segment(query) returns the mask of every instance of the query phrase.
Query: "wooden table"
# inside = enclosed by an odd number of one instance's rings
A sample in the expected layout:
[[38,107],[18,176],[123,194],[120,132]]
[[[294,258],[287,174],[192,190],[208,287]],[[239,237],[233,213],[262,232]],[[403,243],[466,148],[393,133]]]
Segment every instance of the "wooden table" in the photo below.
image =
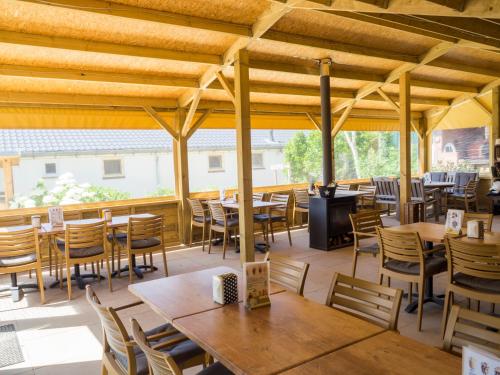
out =
[[248,311],[242,303],[235,304],[174,320],[173,325],[236,374],[273,374],[283,371],[362,340],[383,332],[383,328],[342,312],[306,299],[290,292],[284,292],[271,295],[271,306]]
[[385,332],[341,349],[306,363],[284,373],[288,375],[301,375],[306,374],[329,375],[353,374],[364,375],[383,375],[388,374],[399,375],[414,374],[439,375],[456,375],[461,374],[462,361],[460,357],[452,355],[437,348],[423,344],[393,332]]
[[[231,272],[238,275],[239,297],[241,302],[243,299],[243,291],[242,272],[228,267],[217,267],[204,270],[177,275],[136,284],[129,285],[129,291],[143,301],[161,316],[171,323],[175,319],[206,311],[221,308],[223,306],[214,302],[212,296],[212,276]],[[271,294],[285,292],[284,288],[274,283],[271,283]]]
[[[283,206],[283,203],[279,202],[273,202],[263,201],[253,200],[253,207],[254,209],[265,208],[269,208]],[[239,208],[239,202],[232,200],[227,200],[223,201],[220,201],[220,202],[224,208],[238,210]]]

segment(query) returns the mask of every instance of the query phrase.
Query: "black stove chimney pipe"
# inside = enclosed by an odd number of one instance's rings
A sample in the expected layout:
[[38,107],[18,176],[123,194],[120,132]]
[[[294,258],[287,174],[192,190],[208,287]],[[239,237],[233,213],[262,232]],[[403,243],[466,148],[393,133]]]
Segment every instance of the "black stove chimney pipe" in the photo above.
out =
[[333,181],[332,154],[331,119],[331,109],[330,86],[330,67],[332,62],[330,58],[320,60],[320,86],[321,108],[322,137],[323,157],[323,185],[327,186]]

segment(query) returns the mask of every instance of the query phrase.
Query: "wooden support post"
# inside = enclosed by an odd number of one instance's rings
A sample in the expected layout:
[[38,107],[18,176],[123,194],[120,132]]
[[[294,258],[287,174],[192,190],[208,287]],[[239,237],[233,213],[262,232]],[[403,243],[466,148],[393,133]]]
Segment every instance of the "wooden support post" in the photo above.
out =
[[405,204],[411,200],[411,117],[410,78],[410,72],[406,72],[401,75],[399,80],[400,88],[400,220],[401,224],[406,223],[405,212]]
[[428,143],[429,137],[426,136],[427,126],[427,121],[424,117],[419,120],[419,131],[421,136],[419,139],[419,174],[422,175],[429,170],[428,159],[428,155],[427,157],[429,151],[428,147]]
[[186,113],[184,109],[177,109],[175,116],[175,127],[178,133],[178,137],[173,140],[174,176],[175,174],[175,188],[176,198],[180,201],[179,208],[179,236],[180,242],[184,244],[188,243],[188,236],[189,230],[188,226],[190,218],[189,206],[187,200],[189,197],[189,180],[188,157],[188,150],[187,146],[188,138],[183,136],[180,134],[186,117]]
[[320,85],[321,107],[321,118],[323,157],[323,185],[326,186],[330,184],[333,180],[333,170],[334,158],[332,142],[331,125],[332,120],[331,109],[330,73],[331,59],[322,59],[320,62]]
[[0,166],[3,170],[4,179],[4,183],[5,205],[7,209],[9,207],[9,203],[14,197],[14,188],[13,171],[12,167],[19,165],[20,160],[19,156],[11,157],[13,156],[7,156],[5,157],[0,157]]
[[500,86],[497,86],[492,89],[492,120],[490,138],[490,165],[493,165],[495,158],[495,152],[494,148],[496,139],[500,138]]
[[242,263],[247,262],[251,262],[255,260],[253,221],[252,180],[251,130],[250,113],[249,67],[248,50],[242,49],[235,53],[234,71],[235,77],[234,83],[235,87],[235,113],[236,127],[237,149],[238,183],[239,217],[240,245],[240,258]]

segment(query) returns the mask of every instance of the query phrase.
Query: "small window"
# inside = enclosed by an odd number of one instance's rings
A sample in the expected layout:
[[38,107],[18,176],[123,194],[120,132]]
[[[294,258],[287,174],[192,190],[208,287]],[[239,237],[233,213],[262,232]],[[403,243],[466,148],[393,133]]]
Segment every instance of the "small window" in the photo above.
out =
[[45,163],[45,175],[51,177],[56,175],[57,173],[56,163]]
[[121,177],[123,176],[122,165],[122,160],[120,159],[112,159],[108,160],[104,160],[103,162],[104,170],[104,177]]
[[221,171],[223,170],[222,159],[222,155],[209,155],[208,159],[209,165],[209,171]]
[[264,167],[263,154],[261,153],[252,153],[252,163],[253,169],[263,169]]
[[444,147],[444,152],[448,153],[452,153],[456,151],[455,146],[451,143],[447,143]]

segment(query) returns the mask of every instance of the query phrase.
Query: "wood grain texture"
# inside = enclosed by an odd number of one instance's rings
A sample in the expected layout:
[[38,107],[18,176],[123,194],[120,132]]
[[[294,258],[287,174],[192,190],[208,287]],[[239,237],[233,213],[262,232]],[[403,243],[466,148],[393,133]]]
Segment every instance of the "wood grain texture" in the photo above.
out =
[[368,375],[390,374],[394,375],[414,373],[414,374],[439,375],[457,374],[461,373],[461,358],[442,351],[434,347],[423,344],[393,332],[385,332],[344,348],[283,373],[289,375],[310,374],[323,375],[347,374]]
[[252,310],[247,310],[243,304],[232,305],[183,318],[174,320],[174,326],[198,344],[236,374],[272,374],[283,371],[338,349],[382,332],[382,328],[326,306],[315,303],[290,292],[283,292],[271,296],[271,307]]
[[[238,275],[239,297],[241,302],[243,299],[243,289],[242,276],[241,272],[229,267],[216,267],[209,269],[177,275],[150,281],[129,285],[129,291],[143,301],[162,317],[171,322],[179,318],[210,310],[223,308],[223,306],[214,302],[212,296],[212,276],[226,273],[235,273]],[[285,289],[271,282],[271,293],[276,293],[283,292]]]

